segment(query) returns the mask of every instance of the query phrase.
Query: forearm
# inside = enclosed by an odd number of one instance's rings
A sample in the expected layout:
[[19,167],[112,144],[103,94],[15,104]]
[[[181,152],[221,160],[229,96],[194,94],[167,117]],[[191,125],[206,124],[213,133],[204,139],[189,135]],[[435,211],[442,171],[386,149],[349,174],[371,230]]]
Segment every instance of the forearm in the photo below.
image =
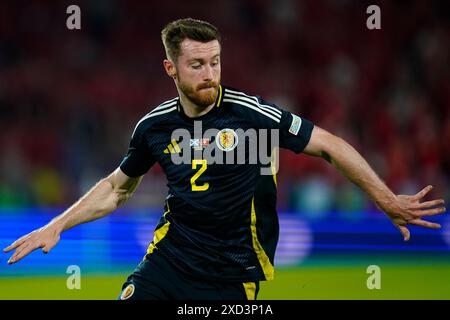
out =
[[118,168],[106,178],[101,180],[87,193],[63,213],[55,218],[43,227],[35,230],[23,236],[15,241],[3,251],[6,252],[16,249],[13,255],[8,261],[9,264],[15,263],[36,249],[41,248],[46,253],[50,251],[59,241],[62,232],[80,224],[95,220],[100,218],[115,210],[120,205],[127,201],[131,196],[141,181],[143,177],[129,177]]
[[334,141],[328,145],[327,149],[323,151],[321,155],[335,167],[347,178],[366,192],[377,205],[380,209],[385,210],[392,207],[392,205],[396,203],[395,199],[396,195],[390,190],[374,171],[363,157],[349,144],[339,137],[333,136]]
[[49,224],[55,227],[60,233],[80,224],[95,220],[103,217],[117,208],[119,204],[119,197],[115,191],[113,186],[109,179],[106,178],[101,180],[89,191],[86,194],[60,215],[53,219]]

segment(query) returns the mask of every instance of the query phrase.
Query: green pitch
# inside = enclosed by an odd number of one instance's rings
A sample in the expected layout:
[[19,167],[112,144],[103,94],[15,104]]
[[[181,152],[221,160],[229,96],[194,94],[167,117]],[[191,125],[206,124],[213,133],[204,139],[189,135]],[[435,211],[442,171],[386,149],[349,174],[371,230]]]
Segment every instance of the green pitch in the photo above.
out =
[[[366,273],[366,266],[310,266],[291,269],[280,269],[276,271],[275,280],[261,283],[259,299],[286,299],[290,300],[311,299],[450,299],[450,264],[434,265],[411,266],[403,265],[381,265],[381,288],[369,290],[367,286],[367,280],[370,275]],[[114,299],[119,295],[121,286],[128,274],[120,275],[82,275],[80,290],[69,290],[66,286],[67,277],[32,277],[0,278],[0,299],[64,299],[68,300],[77,299],[95,300],[100,299]]]

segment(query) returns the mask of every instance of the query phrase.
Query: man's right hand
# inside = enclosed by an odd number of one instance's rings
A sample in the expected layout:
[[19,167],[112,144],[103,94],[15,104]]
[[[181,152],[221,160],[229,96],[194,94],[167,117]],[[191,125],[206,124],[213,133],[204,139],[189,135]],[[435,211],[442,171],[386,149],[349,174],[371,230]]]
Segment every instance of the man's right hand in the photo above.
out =
[[44,253],[48,253],[59,241],[62,232],[80,224],[95,220],[103,217],[113,211],[120,205],[126,202],[131,196],[141,181],[144,176],[136,177],[128,177],[119,167],[107,177],[102,179],[88,192],[73,205],[63,213],[41,228],[21,237],[3,251],[6,252],[16,249],[13,255],[8,261],[9,265],[15,263],[36,249],[41,248]]
[[8,260],[8,264],[12,264],[18,261],[23,258],[36,249],[41,248],[44,253],[48,253],[60,240],[60,232],[54,224],[49,224],[45,226],[19,238],[9,246],[2,251],[7,252],[16,249],[12,257]]

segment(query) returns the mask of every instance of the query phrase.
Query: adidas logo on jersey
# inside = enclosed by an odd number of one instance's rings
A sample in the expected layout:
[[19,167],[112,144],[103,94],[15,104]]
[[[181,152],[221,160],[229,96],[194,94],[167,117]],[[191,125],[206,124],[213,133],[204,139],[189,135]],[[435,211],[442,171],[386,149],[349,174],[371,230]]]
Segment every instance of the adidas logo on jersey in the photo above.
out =
[[164,151],[165,154],[174,153],[180,153],[181,151],[181,150],[175,139],[172,139],[172,140]]

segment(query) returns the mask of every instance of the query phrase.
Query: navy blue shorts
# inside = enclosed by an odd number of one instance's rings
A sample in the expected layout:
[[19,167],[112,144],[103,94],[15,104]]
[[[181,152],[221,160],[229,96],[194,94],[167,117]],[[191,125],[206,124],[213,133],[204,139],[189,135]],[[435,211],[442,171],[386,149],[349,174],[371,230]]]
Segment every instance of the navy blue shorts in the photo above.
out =
[[117,300],[256,300],[259,289],[259,282],[221,282],[209,281],[190,276],[177,270],[165,257],[156,250],[140,263],[122,286],[122,291]]

